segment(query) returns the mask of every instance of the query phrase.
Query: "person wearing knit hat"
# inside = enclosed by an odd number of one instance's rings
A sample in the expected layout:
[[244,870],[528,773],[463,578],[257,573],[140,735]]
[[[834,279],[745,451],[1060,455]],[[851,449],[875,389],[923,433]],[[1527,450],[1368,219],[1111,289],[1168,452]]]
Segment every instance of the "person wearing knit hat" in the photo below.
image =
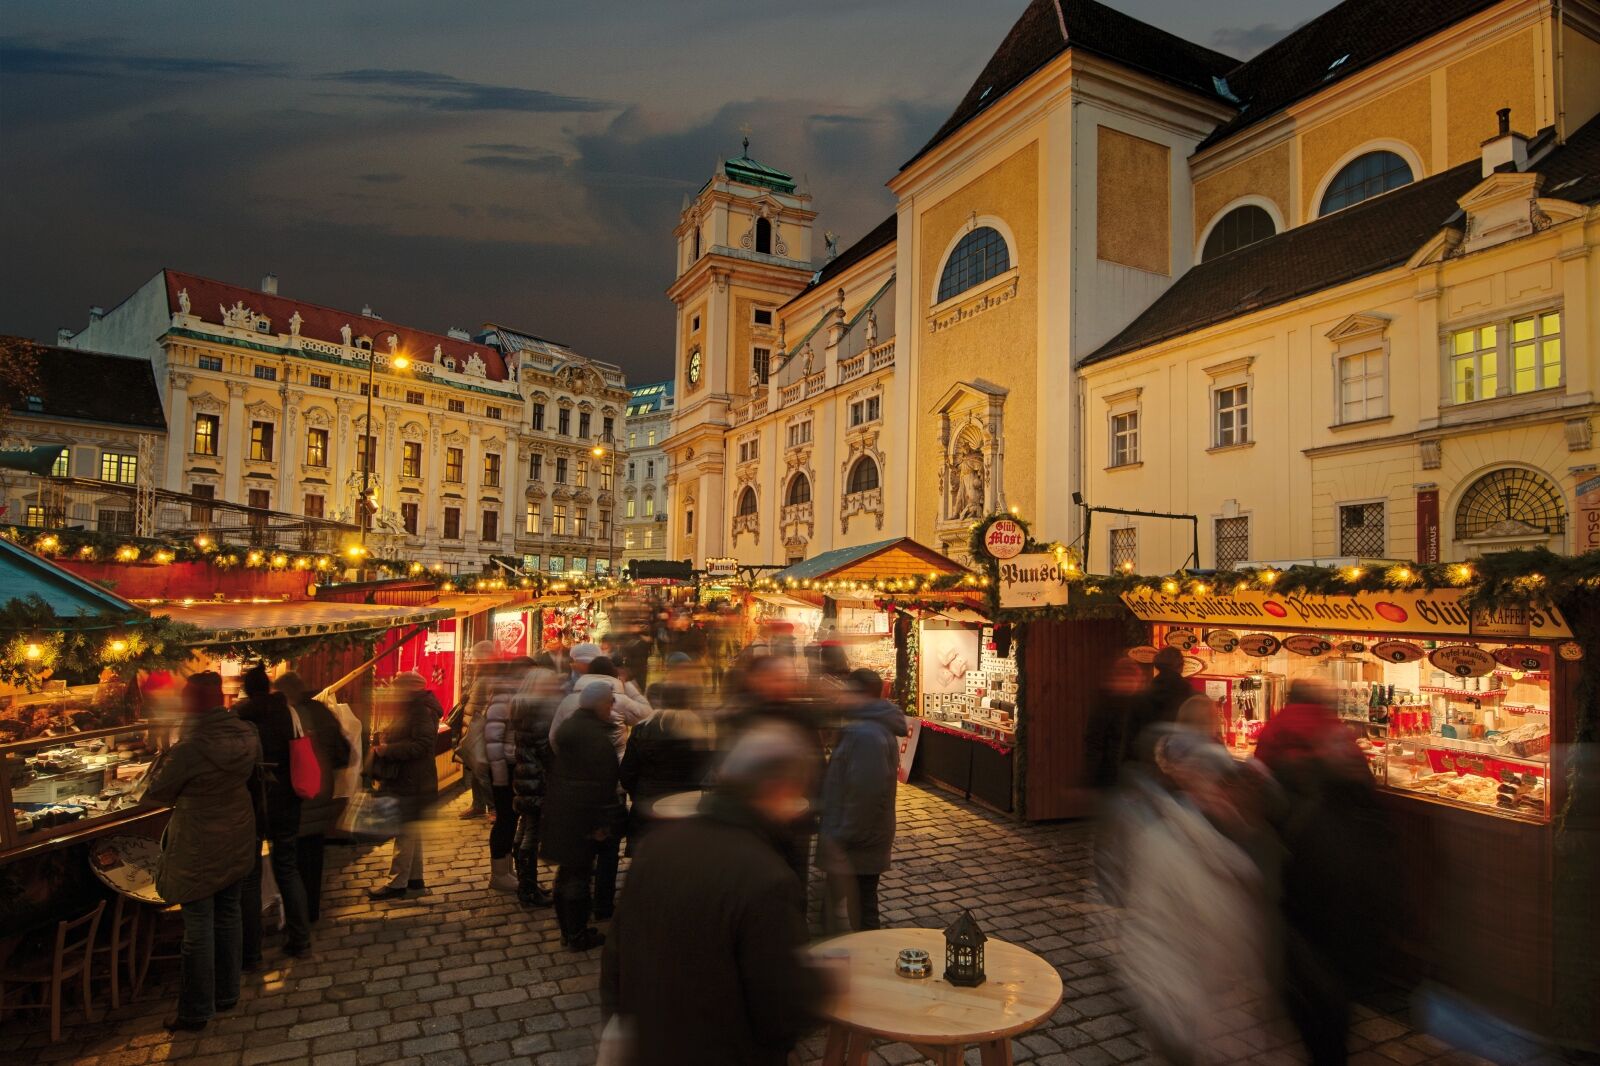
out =
[[554,760],[543,813],[539,842],[545,859],[557,866],[554,895],[562,945],[574,951],[586,951],[604,943],[605,937],[589,925],[592,904],[591,885],[599,853],[619,821],[618,762],[609,731],[614,693],[608,684],[588,684],[576,693],[577,710],[557,729]]

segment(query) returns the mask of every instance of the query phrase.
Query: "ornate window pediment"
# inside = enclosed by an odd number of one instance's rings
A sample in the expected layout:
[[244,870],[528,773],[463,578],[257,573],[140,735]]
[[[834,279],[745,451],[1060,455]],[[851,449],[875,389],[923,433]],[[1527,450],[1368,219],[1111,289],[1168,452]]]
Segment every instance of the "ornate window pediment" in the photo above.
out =
[[194,410],[206,413],[221,413],[227,406],[223,400],[208,392],[201,392],[189,395],[189,403]]
[[322,428],[326,428],[332,424],[333,418],[325,409],[318,407],[309,407],[304,410],[303,417],[307,425]]

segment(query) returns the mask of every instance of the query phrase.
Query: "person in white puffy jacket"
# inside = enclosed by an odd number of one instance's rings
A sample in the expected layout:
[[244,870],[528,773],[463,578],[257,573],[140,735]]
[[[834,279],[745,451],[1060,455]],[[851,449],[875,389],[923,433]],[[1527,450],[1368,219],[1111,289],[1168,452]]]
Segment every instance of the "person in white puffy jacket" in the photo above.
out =
[[614,696],[611,733],[619,760],[625,750],[628,730],[648,718],[654,710],[651,705],[633,682],[624,682],[618,677],[615,665],[608,657],[601,656],[593,660],[584,674],[577,677],[573,689],[560,703],[554,715],[550,735],[552,747],[559,727],[578,710],[578,693],[590,684],[606,684],[612,688]]
[[517,820],[514,803],[513,780],[516,756],[512,702],[527,670],[532,668],[532,660],[526,658],[491,664],[484,677],[485,699],[483,714],[484,765],[472,768],[489,786],[496,818],[489,831],[491,870],[489,886],[492,890],[513,893],[517,891],[519,883],[512,869],[512,852],[515,844]]

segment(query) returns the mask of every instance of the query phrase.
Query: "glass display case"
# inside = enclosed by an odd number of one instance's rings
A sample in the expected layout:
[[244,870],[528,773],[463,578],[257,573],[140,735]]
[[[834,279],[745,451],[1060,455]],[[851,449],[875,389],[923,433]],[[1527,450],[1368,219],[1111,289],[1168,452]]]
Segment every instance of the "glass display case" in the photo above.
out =
[[142,779],[155,756],[160,728],[143,722],[130,725],[85,731],[64,737],[46,737],[0,745],[0,802],[6,815],[0,822],[0,856],[59,839],[75,837],[142,812],[136,809]]

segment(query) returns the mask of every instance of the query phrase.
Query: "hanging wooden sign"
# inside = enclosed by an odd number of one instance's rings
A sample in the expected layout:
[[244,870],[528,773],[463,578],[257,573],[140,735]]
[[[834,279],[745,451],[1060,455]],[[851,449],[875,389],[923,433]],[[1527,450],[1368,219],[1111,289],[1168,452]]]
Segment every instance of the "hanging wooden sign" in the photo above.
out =
[[1277,652],[1281,646],[1278,638],[1266,633],[1252,633],[1239,638],[1238,650],[1249,656],[1260,658],[1269,657]]
[[1234,651],[1239,647],[1240,639],[1235,632],[1225,629],[1211,630],[1205,637],[1205,643],[1215,651],[1226,654]]
[[1487,651],[1474,645],[1459,644],[1437,648],[1429,656],[1429,662],[1437,669],[1456,677],[1482,677],[1491,672],[1497,664],[1494,656]]
[[1131,646],[1127,651],[1127,656],[1135,662],[1146,665],[1152,664],[1158,650],[1151,645]]
[[1551,659],[1549,650],[1544,648],[1521,646],[1500,648],[1492,653],[1496,662],[1509,669],[1527,672],[1541,672],[1550,670]]
[[1332,649],[1331,643],[1322,637],[1312,634],[1296,634],[1283,639],[1283,647],[1294,654],[1313,657],[1324,655]]
[[1334,649],[1341,654],[1347,655],[1360,654],[1366,650],[1366,646],[1362,641],[1356,640],[1344,640],[1335,643]]
[[1371,650],[1374,655],[1383,660],[1397,664],[1415,662],[1423,658],[1424,652],[1420,646],[1407,641],[1387,640],[1376,643]]
[[1173,629],[1166,634],[1166,646],[1175,647],[1186,652],[1194,648],[1200,642],[1197,634],[1191,630],[1185,629]]

